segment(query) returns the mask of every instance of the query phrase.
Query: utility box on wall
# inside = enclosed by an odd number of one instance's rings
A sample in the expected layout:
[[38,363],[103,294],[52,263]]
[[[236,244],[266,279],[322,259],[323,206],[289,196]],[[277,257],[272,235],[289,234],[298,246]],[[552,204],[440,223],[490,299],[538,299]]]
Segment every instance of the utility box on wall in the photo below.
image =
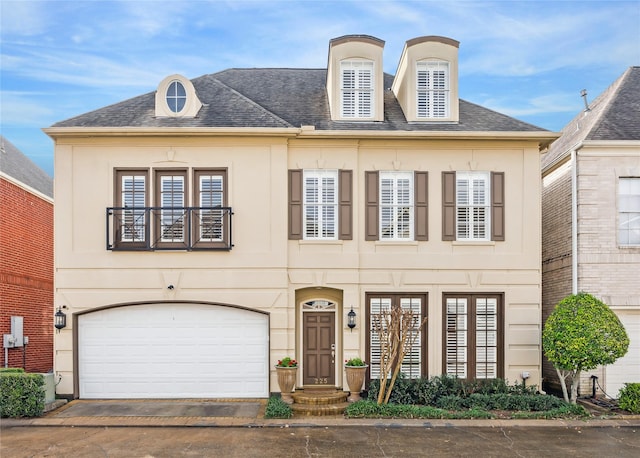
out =
[[24,342],[24,338],[23,334],[24,334],[23,328],[24,318],[20,316],[11,316],[11,333],[14,337],[14,342],[13,347],[22,347]]

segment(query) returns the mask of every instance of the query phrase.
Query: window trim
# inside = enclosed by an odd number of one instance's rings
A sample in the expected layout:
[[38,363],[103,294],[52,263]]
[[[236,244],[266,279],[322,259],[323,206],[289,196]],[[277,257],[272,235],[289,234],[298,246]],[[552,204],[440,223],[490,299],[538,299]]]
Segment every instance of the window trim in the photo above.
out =
[[413,201],[413,225],[412,229],[413,237],[410,239],[381,239],[379,234],[381,226],[380,205],[380,174],[386,172],[376,171],[365,171],[365,241],[380,241],[386,243],[400,242],[404,243],[420,241],[428,241],[429,198],[428,171],[415,171],[406,173],[412,173]]
[[[456,240],[463,242],[476,242],[491,241],[491,176],[489,172],[485,171],[456,171]],[[465,220],[465,225],[468,226],[468,236],[462,238],[460,234],[461,227],[459,214],[463,209],[467,209],[467,214]],[[484,201],[483,203],[473,201],[476,189],[473,185],[475,181],[481,181],[482,185]],[[461,181],[466,182],[468,186],[466,196],[468,198],[466,203],[461,203],[460,198],[460,190],[459,186]],[[475,227],[482,227],[484,235],[483,237],[474,237]],[[482,210],[484,221],[479,221],[476,217],[478,210]]]
[[[303,240],[313,242],[329,242],[334,241],[337,239],[305,239],[303,226],[304,222],[304,169],[288,169],[288,240]],[[338,169],[338,183],[337,196],[338,194],[337,240],[352,240],[353,238],[353,174],[352,170]]]
[[[370,121],[375,119],[375,100],[376,96],[375,69],[375,61],[368,59],[351,58],[340,61],[340,82],[339,86],[340,92],[340,118],[344,120],[366,120]],[[352,70],[355,72],[354,77],[354,88],[345,88],[344,83],[344,78],[345,70]],[[345,110],[346,104],[344,95],[349,92],[353,92],[353,115],[349,115]],[[359,73],[366,70],[370,75],[369,87],[361,88],[360,83]],[[368,94],[369,101],[368,106],[369,116],[364,116],[358,106],[363,106],[362,99],[364,94]]]
[[[187,99],[188,101],[187,91],[184,85],[180,80],[174,78],[167,86],[165,93],[165,102],[169,110],[177,116],[181,115],[187,107]],[[175,87],[175,94],[170,94],[170,93]],[[178,88],[181,89],[183,94],[180,94]],[[173,105],[175,105],[175,110],[173,106]]]
[[[483,298],[487,298],[496,299],[497,303],[496,320],[497,331],[496,354],[496,378],[504,378],[505,365],[504,356],[504,344],[505,340],[504,319],[505,312],[504,297],[504,293],[487,293],[465,292],[463,293],[443,293],[442,298],[442,374],[448,374],[447,367],[448,362],[447,357],[447,333],[448,329],[447,324],[447,299],[453,298],[457,299],[466,298],[468,306],[467,313],[468,318],[467,323],[467,376],[466,380],[482,380],[475,376],[477,372],[476,359],[476,341],[477,337],[476,330],[476,299]],[[474,374],[474,378],[469,378],[469,374]]]
[[[338,240],[339,230],[340,225],[339,220],[340,215],[339,200],[339,173],[337,169],[303,169],[303,240]],[[327,222],[323,216],[323,212],[318,210],[317,219],[314,219],[318,232],[318,236],[310,236],[308,233],[308,225],[307,210],[313,206],[320,208],[333,208],[333,236],[323,236],[324,227]],[[314,197],[319,197],[323,195],[324,185],[322,182],[324,178],[334,178],[333,197],[333,202],[317,202],[313,203],[307,201],[308,193],[308,178],[313,178],[317,180],[317,190]]]
[[[442,241],[460,241],[460,243],[474,243],[490,241],[505,241],[506,237],[505,226],[506,201],[505,198],[505,172],[486,172],[490,174],[489,192],[490,200],[489,225],[490,229],[490,238],[484,239],[467,239],[459,240],[457,237],[457,171],[444,171],[442,174]],[[467,170],[462,173],[469,173]]]
[[[222,203],[221,207],[224,208],[228,206],[228,168],[194,168],[192,172],[193,174],[193,184],[192,188],[193,194],[193,206],[197,207],[201,207],[200,202],[200,177],[205,175],[218,176],[222,176]],[[223,212],[222,240],[218,241],[200,241],[200,237],[199,233],[200,227],[199,219],[194,218],[192,225],[192,237],[194,249],[218,249],[227,247],[230,241],[230,229],[231,231],[229,216],[231,215],[227,212]]]
[[[379,176],[379,213],[380,217],[378,222],[379,226],[380,241],[413,241],[415,236],[415,221],[414,217],[415,209],[415,196],[414,173],[406,171],[380,171]],[[407,225],[409,233],[407,237],[402,237],[398,235],[403,231],[400,230],[399,213],[403,208],[408,208],[409,213],[408,218]],[[402,202],[398,203],[399,197],[403,192],[399,187],[399,181],[409,179],[408,202]],[[383,184],[384,180],[393,182],[390,190],[392,201],[388,203],[383,203],[383,194],[385,191]],[[384,233],[385,227],[383,221],[385,214],[385,210],[390,211],[392,216],[388,227],[393,231],[391,236],[386,237]]]
[[152,211],[151,215],[154,219],[153,224],[153,232],[155,240],[154,244],[159,249],[177,249],[186,248],[188,242],[190,222],[187,214],[183,209],[183,217],[182,241],[163,241],[162,238],[163,217],[166,211],[170,211],[172,215],[177,214],[178,210],[166,210],[162,200],[163,187],[162,186],[163,177],[182,177],[183,184],[182,199],[182,205],[175,208],[186,208],[190,205],[188,201],[189,197],[188,191],[190,188],[187,170],[182,168],[177,169],[171,168],[156,168],[154,171],[154,199],[155,207],[160,209],[156,211]]
[[[372,299],[391,299],[391,307],[398,307],[400,304],[400,300],[405,298],[414,299],[421,299],[422,302],[420,307],[421,319],[428,318],[428,293],[424,292],[391,293],[385,292],[366,292],[365,294],[366,346],[365,344],[366,358],[369,362],[369,366],[366,377],[367,384],[372,380],[371,373],[373,364],[370,357],[372,348],[371,343],[372,332],[371,325],[371,309],[370,304]],[[427,377],[429,373],[428,364],[429,359],[428,348],[428,322],[421,328],[420,345],[420,373],[419,377]]]
[[[449,61],[438,59],[425,59],[416,62],[415,69],[415,88],[416,92],[415,97],[416,114],[415,112],[416,119],[420,121],[435,120],[446,120],[450,118],[451,114],[451,65]],[[440,71],[440,67],[444,67],[444,89],[437,89],[433,88],[433,83],[429,84],[425,87],[420,87],[420,72],[426,72],[431,75],[430,81],[434,81],[433,74],[434,71]],[[435,94],[442,92],[444,95],[444,113],[438,116],[434,115],[434,104]],[[429,104],[430,108],[425,111],[425,114],[421,115],[420,105],[421,95],[425,95],[425,99]],[[437,68],[434,70],[429,68],[435,65]]]
[[[116,207],[125,207],[122,197],[123,190],[122,187],[122,177],[138,175],[143,176],[145,180],[144,201],[144,208],[149,206],[150,193],[149,168],[116,168],[114,171],[114,202]],[[149,221],[150,215],[145,211],[145,238],[141,241],[134,241],[130,242],[121,240],[120,230],[116,227],[113,228],[114,232],[114,247],[118,248],[125,247],[132,249],[145,249],[148,245],[150,240]]]

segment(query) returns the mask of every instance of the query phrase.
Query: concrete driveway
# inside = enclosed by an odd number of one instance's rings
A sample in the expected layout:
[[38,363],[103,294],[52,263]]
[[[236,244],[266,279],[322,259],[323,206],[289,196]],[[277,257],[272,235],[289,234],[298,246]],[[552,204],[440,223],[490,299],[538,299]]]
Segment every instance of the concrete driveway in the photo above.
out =
[[229,428],[225,427],[61,427],[28,426],[3,427],[0,445],[0,456],[13,458],[28,457],[143,457],[147,458],[172,457],[341,457],[535,457],[584,456],[638,458],[640,449],[640,429],[631,427],[547,426],[471,426],[467,425],[431,426],[384,425],[354,426],[343,424],[323,427],[295,426]]

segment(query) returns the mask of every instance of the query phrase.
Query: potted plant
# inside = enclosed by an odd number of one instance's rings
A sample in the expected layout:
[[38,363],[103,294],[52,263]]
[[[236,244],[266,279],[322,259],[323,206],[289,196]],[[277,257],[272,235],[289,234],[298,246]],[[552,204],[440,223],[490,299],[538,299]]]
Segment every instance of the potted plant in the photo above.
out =
[[346,360],[345,361],[345,368],[347,383],[349,387],[350,394],[348,398],[348,402],[355,402],[361,400],[360,393],[363,386],[366,373],[368,366],[360,357],[356,357]]
[[277,361],[276,367],[277,377],[282,399],[285,403],[290,404],[294,403],[291,394],[296,382],[298,362],[289,356]]

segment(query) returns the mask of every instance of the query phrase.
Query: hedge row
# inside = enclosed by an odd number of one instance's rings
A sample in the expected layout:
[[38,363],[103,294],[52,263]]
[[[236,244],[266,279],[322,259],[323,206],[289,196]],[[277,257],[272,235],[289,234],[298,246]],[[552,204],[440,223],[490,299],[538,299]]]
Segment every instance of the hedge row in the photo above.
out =
[[26,373],[21,369],[6,368],[8,369],[0,369],[0,417],[34,417],[42,415],[45,405],[44,376],[41,374]]

